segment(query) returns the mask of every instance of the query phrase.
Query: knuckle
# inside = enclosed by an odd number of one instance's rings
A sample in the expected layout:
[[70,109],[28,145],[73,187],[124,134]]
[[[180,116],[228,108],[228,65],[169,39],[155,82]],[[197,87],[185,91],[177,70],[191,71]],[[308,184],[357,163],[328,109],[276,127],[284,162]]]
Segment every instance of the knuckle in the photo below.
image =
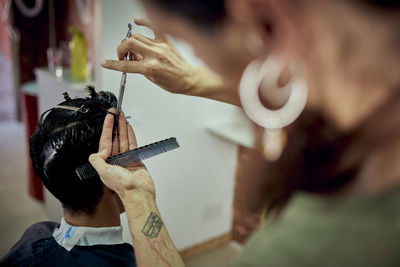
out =
[[133,170],[133,174],[138,177],[143,177],[148,175],[148,173],[146,169],[140,165],[136,166],[136,169]]
[[130,47],[134,47],[136,43],[136,39],[131,37],[132,38],[127,39],[126,41],[127,47],[132,48]]
[[160,42],[159,45],[160,48],[164,51],[170,50],[168,49],[170,48],[169,45],[164,42]]
[[148,75],[152,75],[156,73],[157,67],[155,63],[149,63],[145,71],[145,74]]
[[124,72],[127,72],[129,68],[128,69],[128,65],[124,64],[121,64],[120,66],[120,70]]
[[123,52],[123,48],[120,46],[118,46],[117,49],[117,54],[121,54]]
[[157,57],[163,56],[164,55],[164,51],[163,49],[159,47],[155,47],[154,49],[153,47],[153,53],[157,55]]
[[113,67],[113,68],[117,66],[117,62],[116,62],[113,60],[109,60],[107,63],[107,64],[109,67]]
[[158,71],[156,67],[154,66],[149,67],[146,71],[146,75],[148,76],[151,76],[156,75]]
[[96,159],[96,155],[95,154],[91,154],[89,157],[89,161],[92,162],[94,162]]

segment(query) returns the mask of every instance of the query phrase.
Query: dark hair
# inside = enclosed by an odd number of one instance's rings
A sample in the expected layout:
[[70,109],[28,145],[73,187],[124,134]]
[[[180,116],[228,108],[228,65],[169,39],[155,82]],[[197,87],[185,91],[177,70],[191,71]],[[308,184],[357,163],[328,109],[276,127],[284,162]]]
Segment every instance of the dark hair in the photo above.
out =
[[202,27],[206,27],[215,26],[225,18],[226,14],[225,5],[223,0],[149,0],[160,7],[183,17],[192,22],[196,25]]
[[109,108],[116,107],[117,101],[116,97],[110,92],[101,92],[97,93],[93,87],[87,87],[90,97],[72,99],[65,95],[66,100],[55,107],[42,114],[38,125],[30,140],[30,154],[35,172],[42,181],[45,186],[63,205],[63,207],[72,211],[84,211],[89,213],[93,213],[98,202],[103,193],[103,185],[99,177],[83,181],[79,179],[75,172],[76,168],[87,163],[90,155],[98,151],[100,137],[104,120]]
[[[196,25],[203,28],[207,27],[209,28],[216,25],[223,20],[226,16],[225,0],[147,0],[152,2],[162,8],[181,16],[185,18]],[[371,5],[375,7],[389,9],[400,8],[400,1],[396,0],[354,0],[351,2],[357,2]]]

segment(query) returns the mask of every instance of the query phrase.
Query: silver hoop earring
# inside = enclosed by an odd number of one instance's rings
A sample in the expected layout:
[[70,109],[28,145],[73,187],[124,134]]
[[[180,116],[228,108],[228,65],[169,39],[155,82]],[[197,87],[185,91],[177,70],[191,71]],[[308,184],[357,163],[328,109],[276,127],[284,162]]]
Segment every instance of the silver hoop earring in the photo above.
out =
[[267,80],[269,84],[274,84],[278,87],[278,79],[285,66],[279,59],[278,55],[270,55],[265,61],[255,60],[248,65],[243,74],[239,87],[239,93],[242,106],[244,111],[249,118],[254,122],[265,129],[263,137],[264,155],[268,160],[277,160],[281,154],[286,141],[286,137],[283,132],[282,129],[295,121],[302,112],[306,105],[308,94],[308,88],[304,80],[298,75],[299,71],[299,66],[292,64],[289,68],[292,76],[290,81],[285,85],[291,92],[288,100],[284,106],[277,110],[271,110],[265,107],[260,100],[259,91],[259,87],[264,80]]

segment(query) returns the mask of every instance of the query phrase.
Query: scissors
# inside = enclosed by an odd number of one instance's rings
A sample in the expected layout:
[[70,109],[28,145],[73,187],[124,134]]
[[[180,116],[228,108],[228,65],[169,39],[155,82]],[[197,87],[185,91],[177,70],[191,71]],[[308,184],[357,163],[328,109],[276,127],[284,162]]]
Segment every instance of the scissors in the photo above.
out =
[[[120,85],[119,96],[118,100],[117,113],[115,114],[119,115],[121,108],[124,94],[126,82],[127,73],[125,71],[122,75]],[[132,32],[131,34],[132,26],[130,22],[128,25],[128,31],[124,40],[126,40],[131,37]],[[128,53],[124,58],[124,60],[131,60],[131,54],[129,51]]]

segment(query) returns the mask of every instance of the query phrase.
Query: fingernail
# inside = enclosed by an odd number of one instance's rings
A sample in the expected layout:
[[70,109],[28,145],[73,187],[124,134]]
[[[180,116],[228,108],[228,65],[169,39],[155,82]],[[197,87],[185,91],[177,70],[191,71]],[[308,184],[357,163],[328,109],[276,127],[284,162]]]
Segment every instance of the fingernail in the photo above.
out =
[[107,60],[102,60],[100,64],[103,66],[107,65]]

